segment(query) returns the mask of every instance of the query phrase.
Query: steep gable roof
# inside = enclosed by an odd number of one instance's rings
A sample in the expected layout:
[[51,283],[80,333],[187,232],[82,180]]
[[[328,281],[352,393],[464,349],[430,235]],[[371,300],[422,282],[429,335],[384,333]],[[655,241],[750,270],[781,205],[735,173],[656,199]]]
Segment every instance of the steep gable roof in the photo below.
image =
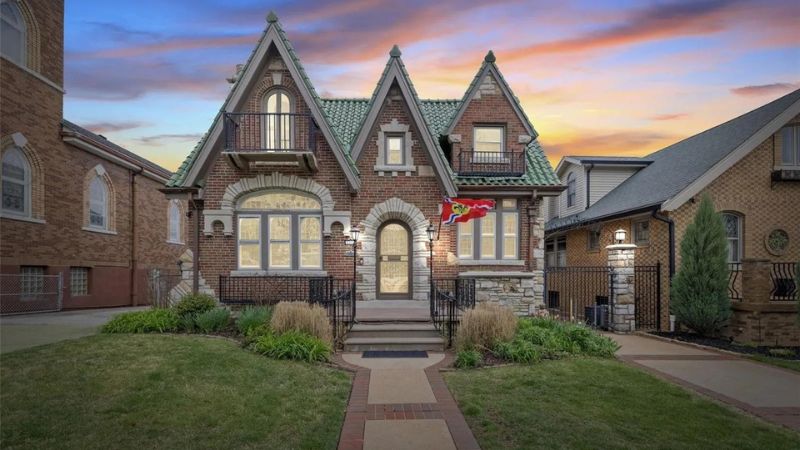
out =
[[259,40],[230,91],[222,107],[215,117],[210,128],[167,184],[168,187],[191,187],[197,184],[201,174],[207,164],[215,145],[222,137],[222,114],[226,111],[235,111],[237,106],[245,101],[244,94],[258,81],[256,76],[260,71],[270,46],[274,45],[287,67],[292,77],[297,83],[298,88],[325,138],[330,144],[333,153],[342,168],[351,187],[356,190],[360,187],[360,182],[355,164],[344,150],[337,134],[333,131],[328,117],[317,94],[296,53],[288,39],[274,12],[270,12],[267,18],[268,25]]
[[439,146],[438,138],[431,132],[431,128],[423,112],[422,105],[402,61],[400,49],[395,45],[390,52],[390,56],[382,74],[370,100],[367,113],[355,138],[351,151],[352,158],[357,161],[375,122],[385,99],[392,85],[396,82],[405,100],[411,114],[411,118],[415,121],[436,173],[447,195],[455,196],[457,191],[450,166]]
[[583,212],[562,218],[554,219],[547,224],[548,231],[595,221],[617,215],[656,207],[668,211],[674,210],[700,191],[722,173],[749,153],[792,118],[800,113],[800,88],[776,100],[745,114],[646,156],[652,163],[626,180]]

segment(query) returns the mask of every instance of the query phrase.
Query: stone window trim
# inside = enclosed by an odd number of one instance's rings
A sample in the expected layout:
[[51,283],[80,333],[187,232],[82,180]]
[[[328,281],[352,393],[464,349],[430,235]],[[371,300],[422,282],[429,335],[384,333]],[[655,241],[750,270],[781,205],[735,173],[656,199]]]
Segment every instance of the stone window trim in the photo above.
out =
[[[85,176],[83,185],[84,199],[83,225],[82,230],[96,233],[113,235],[117,234],[116,225],[116,194],[113,183],[108,173],[101,164],[97,164],[96,166],[89,170]],[[106,190],[106,199],[105,223],[102,227],[90,224],[90,188],[94,180],[98,180],[102,183]]]
[[10,211],[3,211],[0,207],[0,217],[7,219],[23,221],[32,223],[45,224],[45,218],[44,183],[45,176],[44,167],[36,149],[29,143],[27,139],[22,133],[16,132],[0,138],[0,148],[2,151],[0,154],[0,162],[7,152],[12,149],[16,149],[21,152],[27,161],[30,174],[29,207],[24,215]]
[[[413,144],[412,135],[409,125],[399,123],[396,119],[392,119],[391,123],[380,125],[377,139],[378,153],[374,170],[381,175],[388,172],[395,176],[401,172],[405,172],[408,177],[412,172],[416,172],[417,168],[414,162],[412,152]],[[387,154],[386,141],[389,136],[402,136],[404,145],[403,154],[403,165],[398,165],[387,164]]]
[[23,34],[24,48],[23,61],[19,62],[12,59],[6,55],[2,55],[4,59],[14,64],[19,67],[33,72],[39,74],[41,63],[40,53],[41,39],[41,35],[37,21],[34,16],[33,12],[26,0],[2,0],[0,3],[7,3],[15,5],[17,10],[23,21],[25,30]]
[[305,178],[294,175],[286,175],[279,172],[274,172],[270,174],[260,174],[251,178],[244,178],[227,186],[218,210],[212,210],[208,209],[203,211],[204,228],[203,232],[207,236],[214,236],[214,225],[218,223],[222,225],[223,235],[228,236],[233,236],[233,225],[234,215],[239,199],[248,194],[260,191],[275,189],[284,189],[308,194],[319,199],[322,205],[322,215],[323,237],[330,237],[333,224],[339,223],[343,226],[344,234],[349,237],[349,231],[351,227],[351,211],[335,211],[335,203],[329,189],[323,185],[309,178]]
[[[478,265],[482,263],[485,265],[518,265],[517,261],[524,264],[524,260],[521,259],[521,228],[520,211],[518,206],[510,207],[504,207],[502,199],[496,200],[495,208],[488,213],[494,215],[494,236],[495,240],[493,257],[482,257],[481,249],[482,227],[482,218],[472,220],[472,251],[468,254],[460,254],[460,245],[462,237],[461,224],[457,224],[456,229],[456,252],[459,260],[459,264],[466,263],[463,265]],[[515,255],[508,256],[504,254],[504,223],[507,216],[516,214],[516,234],[512,237],[516,237],[516,244]],[[505,263],[493,263],[493,262],[501,261]]]
[[[185,245],[185,236],[183,223],[184,209],[180,200],[176,199],[173,199],[169,201],[167,209],[167,237],[166,241],[168,244]],[[173,227],[177,227],[177,239],[174,238]],[[176,209],[178,215],[174,215]],[[177,225],[175,222],[177,219]]]

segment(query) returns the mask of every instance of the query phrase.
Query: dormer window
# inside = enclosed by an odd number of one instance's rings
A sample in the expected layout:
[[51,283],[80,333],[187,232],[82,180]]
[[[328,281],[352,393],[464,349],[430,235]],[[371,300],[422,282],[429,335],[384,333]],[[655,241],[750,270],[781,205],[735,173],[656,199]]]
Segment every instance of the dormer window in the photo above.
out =
[[576,177],[573,171],[567,177],[567,207],[573,207],[576,202],[576,194],[577,190],[576,185]]
[[476,126],[474,129],[474,150],[477,156],[479,155],[483,156],[494,157],[500,156],[504,151],[504,126]]
[[386,153],[386,164],[390,166],[401,166],[405,165],[404,150],[405,146],[404,139],[404,135],[388,135],[387,133],[385,145]]

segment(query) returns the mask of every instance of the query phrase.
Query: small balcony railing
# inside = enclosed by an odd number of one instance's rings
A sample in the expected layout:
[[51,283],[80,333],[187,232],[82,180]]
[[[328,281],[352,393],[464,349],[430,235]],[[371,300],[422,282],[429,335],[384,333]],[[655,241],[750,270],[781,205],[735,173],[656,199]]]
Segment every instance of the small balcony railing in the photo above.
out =
[[742,286],[741,263],[729,263],[729,274],[728,287],[729,299],[732,301],[738,302],[742,301]]
[[224,119],[225,151],[230,153],[247,152],[316,152],[316,134],[318,130],[310,114],[284,113],[237,113],[225,112]]
[[796,277],[796,267],[798,263],[790,262],[780,262],[778,263],[772,263],[772,267],[770,272],[770,276],[772,283],[772,289],[770,293],[770,299],[773,301],[795,301],[797,292],[800,287],[796,286],[795,275]]
[[462,150],[458,155],[454,163],[454,168],[458,175],[464,176],[511,177],[519,177],[526,173],[527,168],[526,163],[525,151],[484,152],[472,150],[466,151]]

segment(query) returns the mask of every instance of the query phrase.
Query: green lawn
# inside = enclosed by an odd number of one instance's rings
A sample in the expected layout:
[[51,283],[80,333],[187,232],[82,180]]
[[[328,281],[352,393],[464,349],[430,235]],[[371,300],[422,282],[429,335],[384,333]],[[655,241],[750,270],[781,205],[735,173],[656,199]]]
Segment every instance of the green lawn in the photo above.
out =
[[531,366],[456,371],[444,374],[446,381],[483,449],[520,448],[735,448],[739,449],[800,448],[800,434],[761,422],[699,397],[614,360],[577,359],[545,362]]
[[226,340],[192,336],[164,335],[100,335],[2,355],[0,359],[0,448],[122,449],[179,448],[336,448],[350,388],[350,378],[347,373],[318,365],[273,360],[249,352]]
[[749,355],[749,357],[757,361],[763,362],[772,365],[800,372],[800,360],[790,360],[771,357],[763,355],[753,354],[755,355]]

